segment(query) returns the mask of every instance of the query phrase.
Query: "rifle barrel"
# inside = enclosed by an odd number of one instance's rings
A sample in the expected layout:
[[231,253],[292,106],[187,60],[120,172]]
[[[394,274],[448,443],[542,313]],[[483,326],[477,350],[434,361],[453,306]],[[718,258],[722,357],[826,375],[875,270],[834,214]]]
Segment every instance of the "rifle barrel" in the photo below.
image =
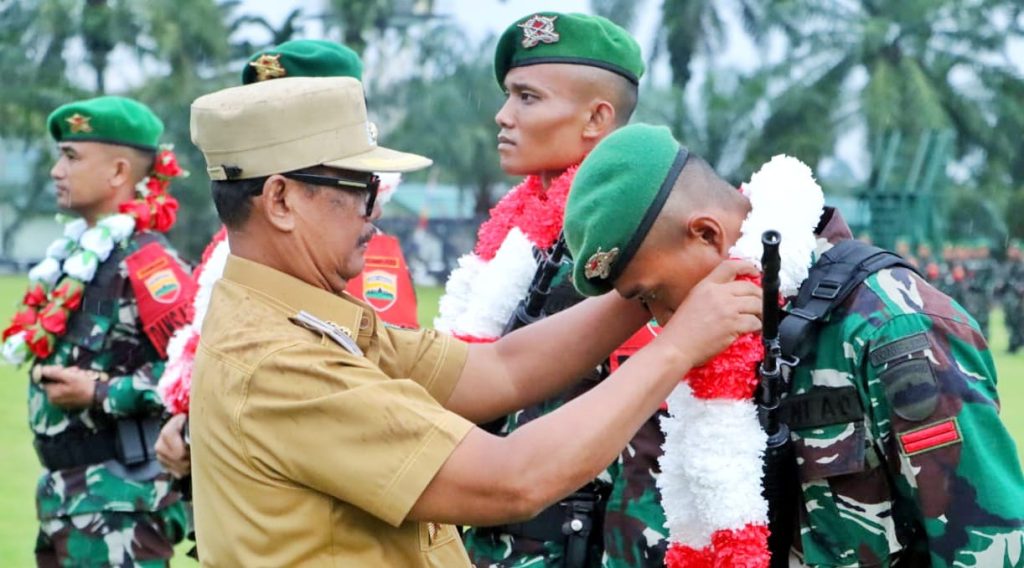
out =
[[781,263],[779,248],[781,237],[780,233],[770,229],[762,234],[763,253],[762,260],[763,316],[762,314],[763,335],[766,339],[778,337],[779,320],[778,299],[780,284],[779,274]]

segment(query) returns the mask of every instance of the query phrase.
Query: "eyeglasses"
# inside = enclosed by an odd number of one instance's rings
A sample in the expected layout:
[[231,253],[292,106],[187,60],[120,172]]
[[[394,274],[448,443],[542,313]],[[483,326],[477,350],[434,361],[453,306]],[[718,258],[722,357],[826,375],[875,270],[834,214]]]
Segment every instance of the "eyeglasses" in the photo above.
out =
[[380,185],[380,178],[376,175],[371,174],[366,180],[358,180],[301,173],[283,173],[282,176],[300,182],[350,191],[365,191],[365,209],[364,216],[368,218],[372,216]]

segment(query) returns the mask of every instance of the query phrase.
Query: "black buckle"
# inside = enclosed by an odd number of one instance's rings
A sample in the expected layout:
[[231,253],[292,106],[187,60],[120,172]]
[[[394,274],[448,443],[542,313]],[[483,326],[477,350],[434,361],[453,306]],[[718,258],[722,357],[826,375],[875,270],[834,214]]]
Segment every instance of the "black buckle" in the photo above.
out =
[[811,294],[811,296],[817,299],[828,300],[834,300],[839,294],[842,284],[837,282],[827,280],[823,280],[817,284]]

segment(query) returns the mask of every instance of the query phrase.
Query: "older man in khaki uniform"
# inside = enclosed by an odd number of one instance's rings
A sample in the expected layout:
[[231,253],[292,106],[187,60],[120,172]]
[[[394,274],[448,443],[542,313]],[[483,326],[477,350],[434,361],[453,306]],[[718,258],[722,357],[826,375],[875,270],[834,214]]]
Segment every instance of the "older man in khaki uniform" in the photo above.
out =
[[[502,439],[473,426],[549,397],[569,386],[649,319],[649,312],[638,302],[611,295],[588,301],[491,344],[469,345],[430,330],[412,331],[384,328],[372,308],[343,292],[348,279],[359,274],[375,215],[376,171],[407,171],[427,166],[430,160],[379,147],[367,124],[361,83],[351,78],[287,78],[220,91],[200,98],[192,106],[192,137],[207,159],[215,204],[229,232],[233,255],[213,292],[196,359],[192,399],[193,465],[196,523],[204,566],[468,566],[468,559],[452,524],[486,525],[528,518],[585,483],[610,463],[688,369],[725,346],[740,333],[759,328],[760,290],[734,277],[754,270],[748,264],[726,263],[699,285],[657,338],[597,388]],[[589,329],[586,343],[565,331]]]

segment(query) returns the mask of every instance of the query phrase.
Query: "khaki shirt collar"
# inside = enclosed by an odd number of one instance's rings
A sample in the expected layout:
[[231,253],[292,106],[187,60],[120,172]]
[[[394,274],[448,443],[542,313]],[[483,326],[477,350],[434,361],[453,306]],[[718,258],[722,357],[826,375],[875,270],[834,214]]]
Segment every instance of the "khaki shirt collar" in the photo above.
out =
[[356,335],[372,335],[375,327],[375,313],[371,307],[357,300],[348,293],[338,295],[307,283],[294,277],[262,264],[250,261],[234,255],[229,255],[224,271],[223,278],[261,294],[291,316],[303,310],[320,319],[331,322],[352,332],[352,338]]

